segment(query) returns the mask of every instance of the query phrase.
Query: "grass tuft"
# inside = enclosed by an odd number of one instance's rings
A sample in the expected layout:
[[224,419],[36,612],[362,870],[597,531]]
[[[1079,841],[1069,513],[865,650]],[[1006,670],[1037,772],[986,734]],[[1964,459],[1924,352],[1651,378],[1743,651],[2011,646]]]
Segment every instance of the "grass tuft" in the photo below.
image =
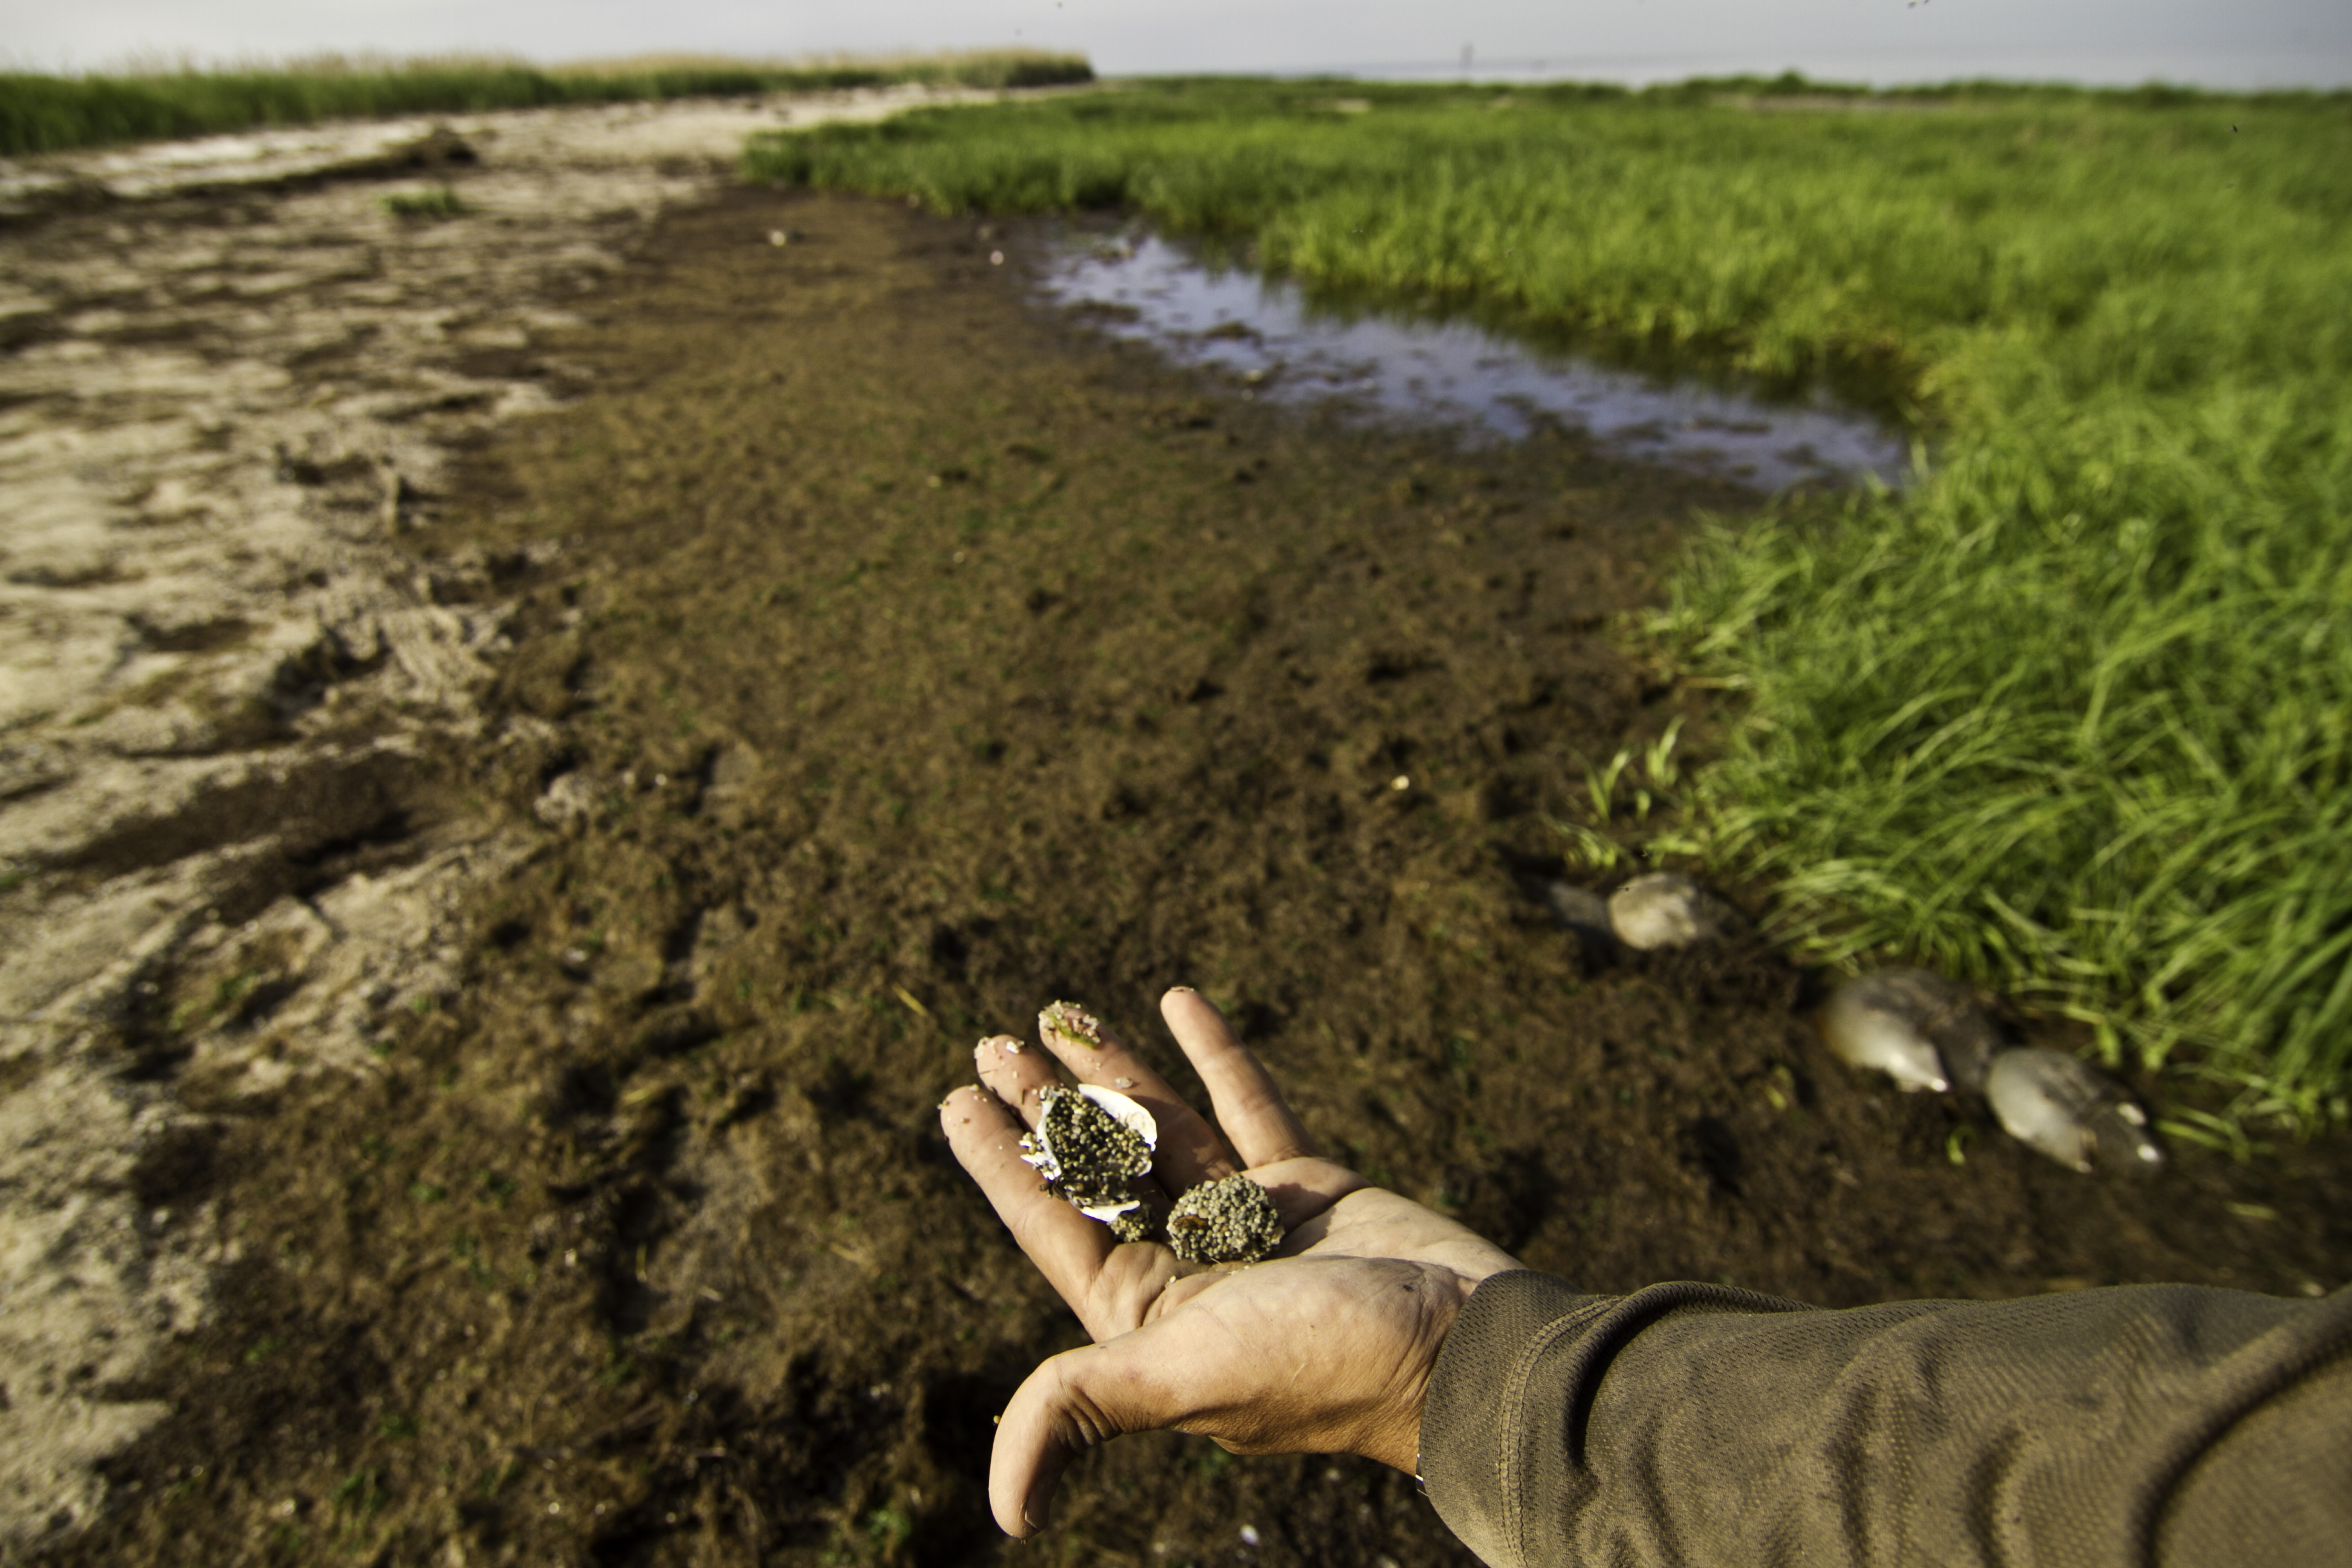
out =
[[1739,691],[1745,710],[1727,755],[1681,787],[1701,808],[1706,853],[1771,879],[1782,929],[1832,962],[1899,952],[2093,1025],[2110,1058],[2190,1065],[2238,1087],[2237,1118],[2343,1119],[2352,1054],[2352,97],[2000,88],[1875,95],[1787,79],[1692,83],[1636,95],[1608,88],[1412,89],[1351,82],[1157,81],[1122,92],[755,138],[746,167],[764,177],[914,199],[941,212],[1128,207],[1171,229],[1220,237],[1320,294],[1450,308],[1632,357],[1741,372],[1786,389],[1832,384],[1914,429],[1924,465],[1907,490],[1780,507],[1703,531],[1652,626],[1686,668]]
[[830,90],[912,83],[1008,89],[1083,82],[1093,79],[1084,58],[1021,49],[867,58],[841,58],[812,61],[740,61],[714,57],[661,55],[544,68],[503,57],[387,58],[316,56],[272,65],[145,67],[121,74],[71,76],[0,72],[0,155],[13,156],[136,141],[181,138],[333,120],[597,103]]
[[450,186],[445,184],[415,191],[392,193],[382,199],[384,209],[394,216],[433,219],[444,219],[463,216],[472,210]]

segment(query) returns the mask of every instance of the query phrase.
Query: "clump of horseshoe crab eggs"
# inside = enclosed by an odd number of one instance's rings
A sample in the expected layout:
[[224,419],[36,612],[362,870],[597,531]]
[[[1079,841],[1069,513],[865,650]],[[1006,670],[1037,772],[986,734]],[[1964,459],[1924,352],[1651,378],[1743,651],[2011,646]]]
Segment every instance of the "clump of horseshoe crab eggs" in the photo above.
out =
[[1245,1175],[1237,1174],[1192,1187],[1176,1201],[1166,1226],[1169,1246],[1184,1261],[1199,1264],[1250,1264],[1260,1260],[1283,1240],[1286,1233],[1275,1205],[1265,1188]]
[[1023,1159],[1039,1172],[1049,1190],[1110,1228],[1123,1241],[1149,1240],[1153,1225],[1133,1184],[1150,1173],[1157,1139],[1156,1121],[1143,1106],[1113,1089],[1086,1084],[1074,1089],[1054,1085],[1040,1091],[1038,1124],[1022,1141]]

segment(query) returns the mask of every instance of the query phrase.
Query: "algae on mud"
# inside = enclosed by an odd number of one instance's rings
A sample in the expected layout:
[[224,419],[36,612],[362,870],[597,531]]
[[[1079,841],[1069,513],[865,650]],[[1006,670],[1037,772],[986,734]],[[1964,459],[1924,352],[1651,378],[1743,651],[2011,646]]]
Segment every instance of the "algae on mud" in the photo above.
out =
[[296,1079],[365,1077],[386,1031],[458,984],[466,889],[530,844],[439,795],[428,736],[474,731],[506,618],[501,561],[457,551],[424,568],[399,536],[435,522],[448,456],[507,416],[559,403],[566,374],[541,350],[567,301],[624,259],[660,208],[713,186],[763,110],[516,115],[464,128],[494,153],[461,175],[479,209],[465,221],[418,232],[389,219],[372,184],[421,127],[371,127],[315,138],[304,181],[220,191],[200,148],[49,163],[45,176],[92,200],[17,205],[26,170],[0,173],[0,1561],[85,1525],[103,1509],[107,1458],[167,1412],[140,1392],[155,1362],[205,1320],[238,1239],[203,1192],[217,1131]]
[[[2284,1291],[2341,1283],[2352,1205],[2340,1140],[2246,1168],[2195,1151],[2141,1187],[2086,1182],[1990,1134],[1946,1157],[1974,1124],[1959,1106],[1888,1093],[1832,1059],[1790,1007],[1807,982],[1764,951],[1588,960],[1527,892],[1570,873],[1547,818],[1602,825],[1586,771],[1683,717],[1696,756],[1716,746],[1697,693],[1626,656],[1609,621],[1657,594],[1654,567],[1694,511],[1740,505],[1737,492],[1612,464],[1559,437],[1484,455],[1420,437],[1374,439],[1252,403],[1024,310],[1022,240],[884,204],[751,191],[669,216],[633,272],[561,346],[592,389],[578,404],[485,445],[415,548],[421,563],[562,539],[562,558],[523,572],[492,713],[523,738],[437,752],[436,787],[532,846],[470,911],[461,984],[397,1023],[370,1080],[299,1083],[230,1115],[179,1187],[215,1203],[244,1250],[219,1313],[141,1385],[174,1412],[111,1467],[116,1509],[58,1563],[289,1562],[346,1548],[403,1561],[1011,1562],[983,1495],[991,1418],[1023,1376],[1076,1330],[937,1141],[934,1105],[970,1072],[969,1039],[1064,994],[1137,1019],[1172,979],[1214,993],[1334,1156],[1594,1289],[1720,1277],[1828,1305],[2170,1278]],[[1234,1459],[1203,1441],[1160,1434],[1108,1446],[1072,1471],[1052,1549],[1076,1560],[1206,1560],[1251,1525],[1265,1564],[1466,1562],[1403,1479],[1351,1459]]]
[[758,139],[747,167],[782,181],[913,198],[943,212],[1126,206],[1175,230],[1213,234],[1315,289],[1441,310],[1795,382],[1826,377],[1914,421],[1932,460],[1906,494],[1738,522],[1699,535],[1656,625],[1689,667],[1744,692],[1755,722],[1733,730],[1708,787],[1710,853],[1775,885],[1787,931],[1833,961],[1886,949],[2095,1025],[2107,1057],[2182,1064],[2239,1086],[2232,1116],[2344,1122],[2352,1108],[2352,556],[2345,547],[2352,456],[2352,123],[2342,94],[2206,95],[1971,87],[1939,94],[1790,96],[1780,84],[1696,83],[1634,95],[1604,87],[1434,88],[1223,79],[1138,84],[1084,100]]

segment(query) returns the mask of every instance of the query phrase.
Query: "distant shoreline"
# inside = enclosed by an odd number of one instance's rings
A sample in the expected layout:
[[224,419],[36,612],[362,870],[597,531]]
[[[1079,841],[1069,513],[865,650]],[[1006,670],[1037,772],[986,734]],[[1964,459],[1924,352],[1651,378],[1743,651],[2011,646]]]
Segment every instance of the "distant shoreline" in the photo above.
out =
[[[1792,68],[1817,81],[1887,88],[1988,79],[2091,87],[2133,87],[2154,81],[2224,92],[2352,89],[2352,47],[2320,45],[2306,48],[2100,51],[2064,50],[1859,52],[1852,54],[1736,52],[1716,55],[1474,56],[1467,68],[1459,58],[1266,68],[1251,72],[1279,77],[1339,76],[1370,80],[1499,82],[1601,79],[1640,88],[1698,77],[1780,74]],[[1123,61],[1097,60],[1105,75],[1128,74]]]

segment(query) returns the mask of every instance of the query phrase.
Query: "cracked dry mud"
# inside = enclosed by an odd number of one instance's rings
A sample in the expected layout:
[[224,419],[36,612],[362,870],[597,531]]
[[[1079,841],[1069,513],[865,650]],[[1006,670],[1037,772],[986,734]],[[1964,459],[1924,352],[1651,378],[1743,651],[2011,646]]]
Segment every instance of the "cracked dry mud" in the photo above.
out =
[[[2341,1136],[2239,1163],[2190,1148],[2147,1184],[2084,1180],[2001,1137],[1969,1101],[1897,1094],[1835,1061],[1804,1022],[1817,983],[1759,941],[1691,952],[1611,953],[1565,932],[1541,900],[1566,879],[1590,901],[1623,876],[1566,864],[1559,822],[1596,830],[1587,772],[1679,720],[1695,766],[1719,740],[1711,698],[1641,662],[1611,617],[1644,602],[1685,521],[1754,497],[1610,460],[1559,432],[1496,450],[1276,410],[1024,305],[1025,228],[723,182],[701,164],[513,168],[518,139],[459,183],[482,216],[412,232],[334,184],[60,216],[0,240],[13,277],[61,279],[5,368],[52,391],[12,405],[5,458],[60,525],[8,534],[13,647],[87,650],[19,683],[6,894],[6,1426],[15,1528],[54,1563],[1235,1563],[1271,1567],[1467,1562],[1405,1479],[1349,1458],[1233,1458],[1200,1437],[1130,1437],[1074,1465],[1044,1545],[1004,1543],[984,1498],[992,1417],[1024,1374],[1079,1331],[940,1145],[935,1107],[971,1073],[971,1040],[1076,995],[1181,1088],[1197,1090],[1152,1017],[1162,987],[1189,981],[1224,1005],[1330,1154],[1595,1290],[1712,1278],[1828,1305],[2174,1279],[2291,1293],[2345,1282],[2352,1203]],[[311,278],[252,308],[221,282],[209,338],[75,337],[89,312],[189,311],[171,268],[106,300],[68,292],[141,245],[199,261],[270,232],[251,273]],[[60,354],[165,357],[174,392],[83,405]],[[351,352],[278,363],[236,348],[278,321]]]
[[197,1101],[247,1102],[300,1074],[371,1072],[387,1016],[432,1006],[454,986],[450,919],[466,888],[527,851],[527,838],[439,801],[419,759],[452,735],[495,744],[528,732],[528,719],[486,721],[477,700],[503,639],[502,579],[562,544],[422,561],[405,542],[435,526],[450,453],[514,416],[554,406],[573,373],[539,345],[618,268],[664,206],[709,192],[753,128],[890,111],[919,98],[899,91],[805,100],[457,116],[446,121],[480,156],[457,173],[474,216],[429,225],[388,215],[383,180],[338,178],[341,167],[416,139],[427,121],[341,125],[2,164],[0,173],[0,1553],[88,1522],[103,1489],[92,1468],[164,1414],[156,1401],[121,1396],[168,1338],[205,1321],[214,1271],[239,1251],[209,1206],[171,1202],[171,1158],[209,1125]]

